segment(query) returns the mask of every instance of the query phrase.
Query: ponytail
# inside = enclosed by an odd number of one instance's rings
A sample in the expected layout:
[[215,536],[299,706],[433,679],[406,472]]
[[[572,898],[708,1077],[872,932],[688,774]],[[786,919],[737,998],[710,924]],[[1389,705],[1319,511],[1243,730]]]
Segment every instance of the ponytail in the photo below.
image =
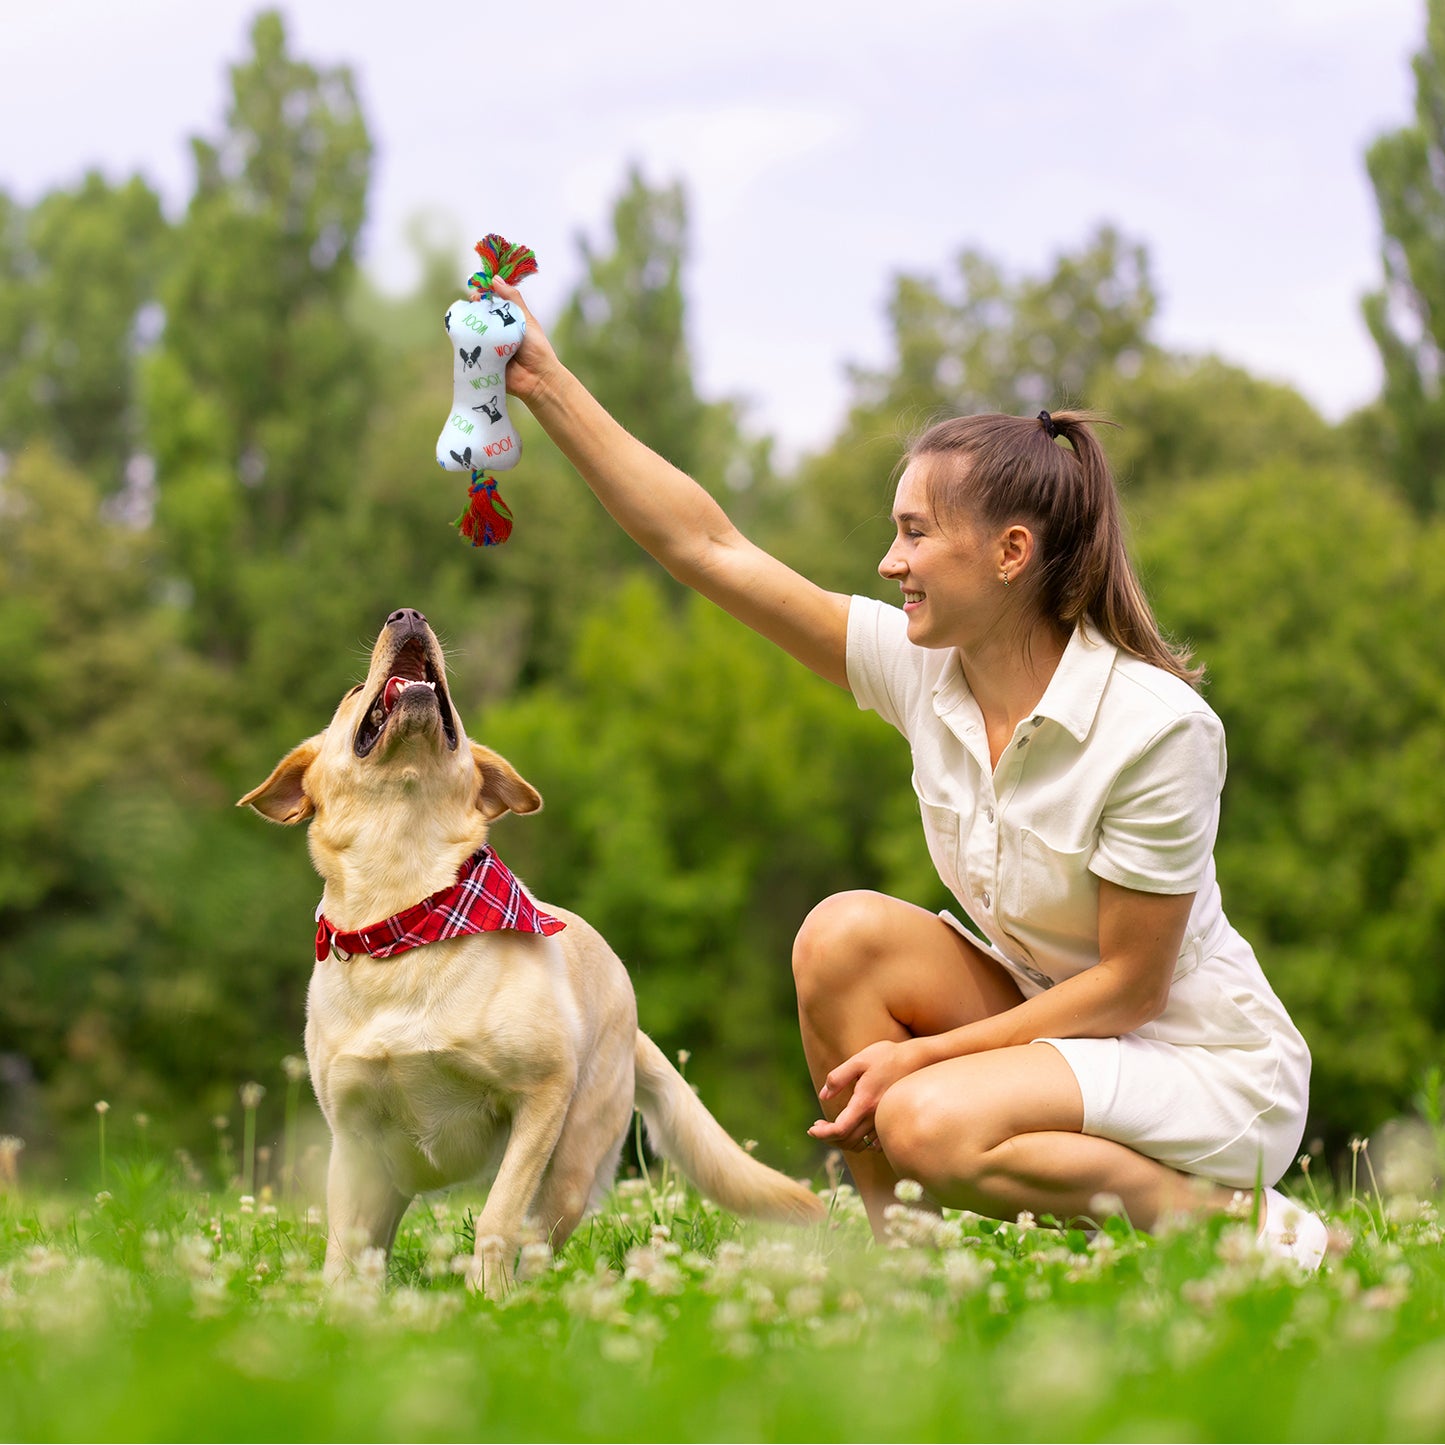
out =
[[1022,520],[1035,531],[1040,558],[1023,579],[1041,613],[1069,632],[1084,619],[1119,648],[1198,687],[1204,668],[1192,666],[1189,650],[1172,645],[1161,633],[1128,554],[1121,506],[1111,470],[1092,426],[1105,420],[1083,411],[1041,412],[1036,419],[993,414],[958,418],[935,424],[910,449],[910,458],[953,457],[960,464],[935,470],[929,479],[934,508],[941,518],[966,514],[993,528]]

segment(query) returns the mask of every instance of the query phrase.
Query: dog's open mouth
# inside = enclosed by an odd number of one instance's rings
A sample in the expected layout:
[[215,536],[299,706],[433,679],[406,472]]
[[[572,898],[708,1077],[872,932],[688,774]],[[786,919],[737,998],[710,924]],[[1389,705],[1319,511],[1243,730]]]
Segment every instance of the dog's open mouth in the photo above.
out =
[[455,750],[458,744],[455,719],[443,677],[434,664],[424,638],[414,635],[403,642],[389,665],[387,680],[368,706],[354,738],[354,751],[358,757],[365,757],[374,749],[398,709],[411,713],[419,707],[439,712],[441,728],[449,749]]

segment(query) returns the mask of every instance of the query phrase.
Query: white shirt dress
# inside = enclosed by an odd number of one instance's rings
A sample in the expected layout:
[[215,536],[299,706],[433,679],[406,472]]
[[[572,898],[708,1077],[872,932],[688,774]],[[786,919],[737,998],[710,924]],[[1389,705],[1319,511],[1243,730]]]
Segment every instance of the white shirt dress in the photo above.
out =
[[1075,1072],[1084,1100],[1084,1133],[1114,1140],[1175,1168],[1237,1189],[1276,1183],[1296,1157],[1306,1122],[1310,1057],[1304,1040],[1270,987],[1251,948],[1224,917],[1212,856],[1226,761],[1222,724],[1204,700],[1183,681],[1114,647],[1085,624],[1077,628],[1033,717],[1022,722],[995,767],[991,765],[985,726],[954,649],[922,649],[909,642],[901,609],[856,596],[850,606],[847,657],[848,681],[860,707],[875,711],[910,740],[914,782],[932,862],[979,932],[945,912],[942,917],[1008,971],[1026,998],[1099,963],[1098,879],[1152,894],[1196,894],[1165,1010],[1153,1022],[1119,1038],[1048,1038]]

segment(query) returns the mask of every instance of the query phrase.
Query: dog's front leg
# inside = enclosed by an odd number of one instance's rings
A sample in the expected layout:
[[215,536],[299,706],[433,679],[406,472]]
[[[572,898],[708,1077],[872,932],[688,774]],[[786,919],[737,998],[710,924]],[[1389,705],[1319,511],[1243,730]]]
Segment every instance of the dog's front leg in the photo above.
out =
[[380,1156],[359,1139],[338,1133],[333,1139],[327,1182],[328,1237],[324,1273],[325,1282],[332,1285],[350,1269],[364,1250],[376,1247],[389,1253],[398,1225],[411,1197],[397,1190],[391,1181]]
[[524,1220],[560,1135],[573,1092],[576,1073],[569,1071],[563,1078],[552,1077],[517,1102],[509,1137],[496,1178],[482,1211],[475,1221],[474,1256],[468,1282],[472,1288],[481,1288],[488,1298],[501,1299],[510,1290]]

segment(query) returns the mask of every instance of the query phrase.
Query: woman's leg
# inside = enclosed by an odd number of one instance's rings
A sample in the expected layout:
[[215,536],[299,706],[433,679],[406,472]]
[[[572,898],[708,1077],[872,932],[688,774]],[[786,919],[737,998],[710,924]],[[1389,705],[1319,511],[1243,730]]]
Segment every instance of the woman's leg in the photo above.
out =
[[[942,1032],[1017,1005],[1022,996],[1006,971],[933,913],[882,894],[861,891],[834,895],[811,911],[796,939],[793,960],[803,1046],[815,1089],[820,1089],[829,1071],[870,1043]],[[882,1232],[884,1210],[893,1200],[893,1189],[900,1175],[883,1153],[863,1151],[849,1154],[848,1164],[876,1234]],[[848,1099],[844,1095],[825,1104],[828,1117],[836,1117]]]
[[1166,1215],[1225,1208],[1232,1192],[1183,1174],[1118,1143],[1082,1134],[1083,1102],[1074,1073],[1060,1053],[1044,1042],[951,1059],[904,1077],[885,1094],[876,1113],[878,1137],[890,1167],[900,1176],[914,1178],[940,1203],[1010,1220],[1023,1210],[1063,1220],[1095,1215],[1097,1195],[1116,1195],[1134,1225],[1151,1230]]

